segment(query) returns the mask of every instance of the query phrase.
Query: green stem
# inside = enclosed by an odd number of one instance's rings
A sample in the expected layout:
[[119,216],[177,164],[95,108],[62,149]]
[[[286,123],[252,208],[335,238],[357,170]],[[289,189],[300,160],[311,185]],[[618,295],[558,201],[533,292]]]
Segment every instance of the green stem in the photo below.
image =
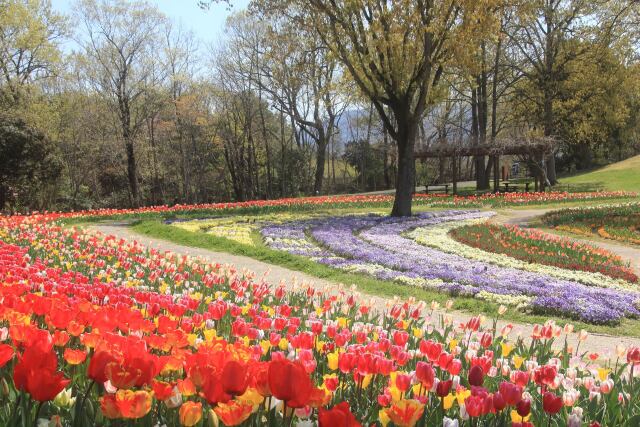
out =
[[39,414],[44,403],[45,402],[39,402],[36,409],[33,426],[36,427],[38,426],[38,420]]
[[79,418],[86,400],[95,382],[95,381],[92,380],[89,385],[87,389],[78,403],[75,409],[75,411],[74,426],[78,426]]

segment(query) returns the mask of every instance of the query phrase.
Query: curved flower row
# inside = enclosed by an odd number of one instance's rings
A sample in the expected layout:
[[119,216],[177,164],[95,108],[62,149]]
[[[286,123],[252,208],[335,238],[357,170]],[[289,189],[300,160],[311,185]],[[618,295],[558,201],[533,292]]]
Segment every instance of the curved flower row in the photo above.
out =
[[518,305],[528,302],[531,309],[541,313],[556,313],[594,323],[608,323],[617,322],[624,317],[636,317],[639,313],[637,305],[640,294],[619,286],[614,289],[589,286],[573,280],[562,279],[537,272],[526,271],[494,264],[423,246],[404,234],[416,228],[429,227],[451,221],[460,221],[487,216],[491,213],[468,211],[444,211],[435,213],[424,213],[411,218],[389,218],[377,216],[352,216],[315,219],[265,227],[262,232],[268,245],[291,253],[313,257],[317,262],[339,268],[360,271],[369,271],[378,278],[388,280],[415,281],[455,295],[459,294],[491,299],[502,296]]
[[597,235],[603,238],[634,244],[640,244],[640,233],[638,229],[640,214],[640,204],[636,203],[620,204],[566,209],[550,212],[543,216],[543,221],[556,229],[582,235]]
[[[134,216],[138,218],[146,216],[160,215],[169,216],[183,214],[195,215],[200,213],[204,216],[214,213],[237,213],[246,212],[257,213],[311,211],[319,207],[340,208],[378,208],[391,206],[395,197],[390,194],[348,195],[289,198],[267,200],[256,200],[240,202],[227,202],[185,205],[179,204],[171,206],[163,205],[129,209],[120,209],[108,208],[71,212],[43,213],[48,218],[68,219],[79,218],[86,219],[123,217]],[[564,192],[499,193],[476,196],[453,196],[433,194],[413,194],[413,202],[417,205],[440,207],[469,207],[522,205],[633,198],[638,197],[637,193],[620,191],[608,192],[595,192],[572,193]],[[36,216],[41,214],[33,211]]]
[[500,328],[478,316],[457,325],[448,314],[433,323],[426,303],[390,301],[385,307],[369,307],[359,296],[339,288],[323,290],[270,285],[227,266],[147,249],[137,243],[59,226],[44,217],[0,219],[0,381],[2,388],[1,425],[225,425],[408,426],[480,424],[497,425],[632,425],[640,411],[638,406],[640,349],[619,347],[604,356],[579,350],[587,333],[574,334],[570,324],[562,328],[551,322],[536,326],[530,338],[513,333],[511,324]]
[[637,286],[625,280],[613,278],[607,275],[597,272],[591,272],[574,269],[561,268],[532,262],[523,261],[503,253],[497,253],[481,249],[459,242],[450,236],[450,232],[468,225],[477,225],[484,224],[484,220],[470,220],[462,222],[449,222],[425,228],[418,228],[410,232],[407,236],[424,245],[433,247],[448,253],[453,253],[467,258],[486,262],[505,267],[514,268],[543,274],[566,280],[575,281],[592,286],[599,286],[623,290],[637,290]]

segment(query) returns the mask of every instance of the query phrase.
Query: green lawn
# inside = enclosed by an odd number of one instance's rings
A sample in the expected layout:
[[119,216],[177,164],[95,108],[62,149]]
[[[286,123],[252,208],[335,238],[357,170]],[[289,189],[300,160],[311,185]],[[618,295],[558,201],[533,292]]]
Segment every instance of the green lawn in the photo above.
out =
[[[312,261],[306,258],[271,249],[265,246],[257,232],[253,237],[255,246],[249,246],[227,239],[200,232],[192,232],[175,227],[156,220],[145,220],[133,224],[132,228],[135,232],[187,246],[246,256],[272,264],[281,266],[313,276],[348,285],[355,284],[364,293],[386,297],[398,296],[402,298],[412,297],[429,302],[433,300],[443,303],[450,298],[455,301],[454,308],[474,314],[479,312],[491,317],[496,316],[499,305],[470,297],[455,297],[431,290],[407,286],[390,281],[379,280],[365,275],[347,273]],[[550,318],[555,319],[559,324],[572,323],[578,328],[584,328],[591,332],[615,335],[623,334],[629,336],[640,337],[640,320],[624,319],[619,326],[593,325],[558,317],[520,312],[510,309],[504,317],[508,320],[525,323],[541,323]]]
[[571,176],[559,178],[560,184],[553,189],[564,190],[567,185],[570,191],[585,191],[600,189],[615,191],[633,191],[640,192],[640,156],[635,156],[620,162],[612,164],[596,170]]

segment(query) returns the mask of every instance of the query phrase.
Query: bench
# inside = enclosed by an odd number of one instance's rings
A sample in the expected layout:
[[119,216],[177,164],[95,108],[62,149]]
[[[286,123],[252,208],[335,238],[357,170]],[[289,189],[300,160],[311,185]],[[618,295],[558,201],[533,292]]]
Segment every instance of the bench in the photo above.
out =
[[444,184],[442,185],[426,185],[425,188],[425,192],[426,194],[433,193],[438,193],[449,194],[449,184]]

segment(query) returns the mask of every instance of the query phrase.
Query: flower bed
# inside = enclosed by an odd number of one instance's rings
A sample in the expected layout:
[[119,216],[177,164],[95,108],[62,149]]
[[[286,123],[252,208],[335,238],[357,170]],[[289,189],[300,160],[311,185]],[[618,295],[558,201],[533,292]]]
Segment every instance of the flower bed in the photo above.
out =
[[486,223],[481,223],[454,228],[450,233],[455,240],[484,251],[502,254],[530,263],[542,264],[567,269],[601,273],[607,276],[636,283],[638,278],[628,266],[622,261],[620,257],[602,249],[545,233],[538,230],[526,229],[511,225],[502,225]]
[[[46,213],[51,218],[87,220],[133,217],[137,219],[148,217],[174,217],[178,215],[200,216],[205,217],[213,215],[250,213],[265,214],[276,212],[293,212],[312,211],[322,208],[338,209],[343,208],[357,209],[361,208],[378,209],[391,207],[395,196],[388,194],[377,194],[375,195],[351,195],[289,198],[270,200],[263,200],[185,205],[143,207],[135,209],[98,209],[74,212],[54,213]],[[527,193],[502,193],[463,197],[434,194],[414,194],[413,205],[433,207],[472,207],[493,206],[498,207],[588,201],[635,198],[638,194],[631,192],[615,191],[617,192],[595,192],[573,193],[561,192]]]
[[405,234],[413,229],[426,228],[449,222],[485,217],[491,213],[468,211],[444,211],[435,213],[424,213],[411,218],[392,218],[377,216],[357,216],[335,217],[292,222],[263,228],[262,233],[267,244],[273,248],[309,257],[320,263],[349,271],[368,273],[378,278],[431,287],[455,295],[467,295],[528,308],[537,313],[552,313],[598,324],[619,322],[623,317],[636,317],[639,313],[637,304],[640,294],[629,286],[605,288],[591,285],[595,280],[581,282],[574,280],[563,279],[539,272],[525,271],[509,266],[498,265],[424,246]]
[[[0,219],[0,369],[3,405],[0,409],[0,425],[262,425],[377,425],[390,426],[461,425],[470,418],[472,424],[557,425],[633,425],[639,413],[637,397],[640,387],[635,366],[640,363],[640,348],[616,348],[608,359],[567,345],[551,346],[573,334],[571,326],[537,325],[531,338],[515,335],[509,325],[499,330],[478,316],[458,325],[447,314],[432,324],[425,303],[399,302],[381,311],[368,306],[355,295],[338,288],[321,292],[313,288],[295,289],[258,282],[228,266],[209,264],[194,258],[149,250],[135,243],[58,226],[47,216]],[[384,227],[404,228],[404,222],[370,218],[369,239],[385,236]],[[414,219],[418,223],[443,219],[442,214]],[[588,336],[581,331],[579,343]]]
[[560,230],[582,235],[596,235],[608,239],[616,240],[626,243],[640,245],[640,204],[621,204],[609,206],[601,206],[590,208],[579,208],[567,209],[551,212],[543,216],[543,221],[548,225]]
[[[640,349],[618,347],[608,360],[566,345],[552,351],[552,344],[573,335],[571,325],[562,328],[550,322],[536,327],[531,337],[514,336],[509,325],[499,330],[479,316],[459,325],[447,314],[432,324],[425,304],[408,301],[378,312],[354,295],[340,289],[328,290],[275,288],[238,273],[233,267],[206,263],[197,259],[149,250],[135,243],[77,230],[63,229],[45,216],[0,219],[0,373],[3,389],[0,425],[63,425],[283,425],[375,425],[390,426],[461,425],[470,418],[472,424],[557,425],[633,425],[638,415]],[[384,227],[404,228],[405,222],[370,217],[369,240],[388,235]],[[437,222],[448,214],[416,218],[414,223]],[[320,236],[327,230],[319,226],[315,232]],[[581,331],[579,343],[588,336]]]
[[470,259],[486,262],[500,266],[540,273],[561,279],[579,282],[588,285],[624,290],[630,290],[634,291],[638,289],[636,284],[620,279],[615,279],[600,273],[594,273],[571,269],[567,269],[527,262],[504,254],[485,251],[459,242],[451,237],[450,232],[462,226],[470,224],[476,224],[486,221],[483,219],[456,222],[446,222],[434,226],[417,228],[405,235],[423,245],[433,247],[442,251],[455,254]]

